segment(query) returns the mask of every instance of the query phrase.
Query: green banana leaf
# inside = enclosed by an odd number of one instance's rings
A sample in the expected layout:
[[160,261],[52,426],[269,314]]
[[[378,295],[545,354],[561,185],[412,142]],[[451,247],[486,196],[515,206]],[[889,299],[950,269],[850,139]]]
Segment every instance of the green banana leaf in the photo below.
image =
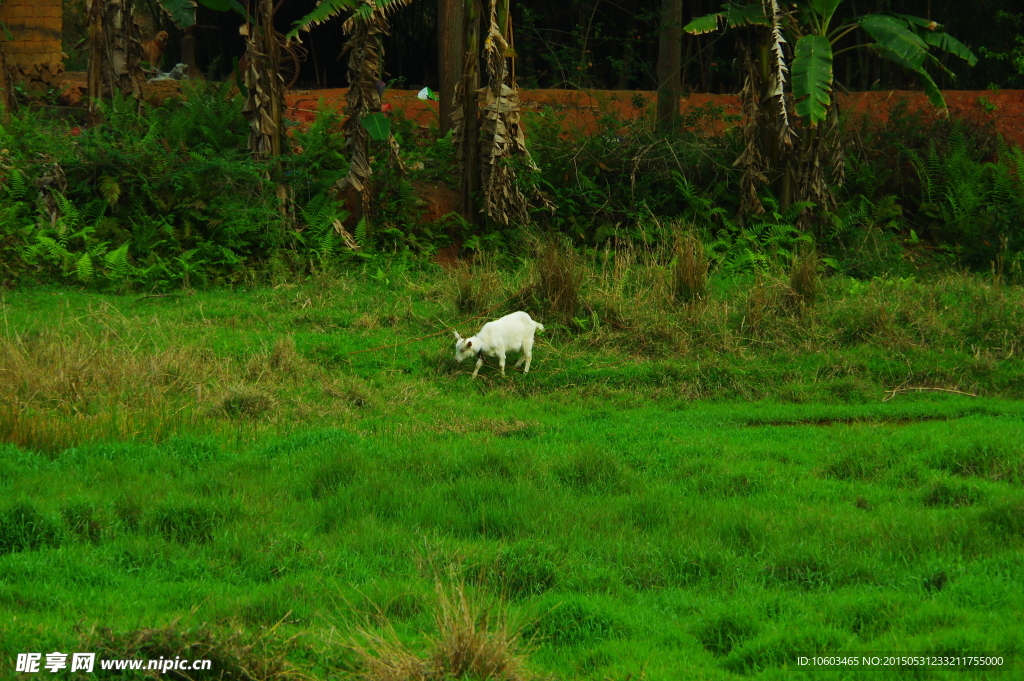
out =
[[762,4],[758,2],[744,5],[736,5],[729,3],[723,5],[723,11],[711,14],[691,20],[683,29],[687,33],[698,35],[709,33],[723,27],[734,28],[751,25],[768,25],[768,21],[765,16]]
[[168,15],[172,22],[180,29],[184,29],[196,25],[196,4],[195,0],[158,0],[161,7]]
[[719,27],[720,19],[724,17],[724,12],[719,12],[694,19],[682,29],[686,32],[695,35],[701,35],[716,31]]
[[922,37],[928,45],[932,46],[965,60],[970,66],[974,66],[978,60],[976,55],[962,43],[945,32],[933,31],[926,31]]
[[363,116],[360,121],[362,125],[369,133],[372,139],[379,142],[386,140],[390,133],[390,122],[382,113],[374,112]]
[[860,26],[872,36],[877,43],[880,50],[884,50],[888,58],[912,70],[916,71],[921,68],[927,55],[928,46],[917,34],[908,28],[906,24],[896,18],[883,15],[874,14],[861,18],[858,22]]
[[830,102],[833,79],[833,56],[831,44],[825,37],[811,34],[803,36],[797,41],[791,68],[791,81],[798,115],[809,120],[812,127],[825,120]]
[[823,29],[827,29],[836,10],[843,0],[807,0],[805,6],[810,8],[819,18]]

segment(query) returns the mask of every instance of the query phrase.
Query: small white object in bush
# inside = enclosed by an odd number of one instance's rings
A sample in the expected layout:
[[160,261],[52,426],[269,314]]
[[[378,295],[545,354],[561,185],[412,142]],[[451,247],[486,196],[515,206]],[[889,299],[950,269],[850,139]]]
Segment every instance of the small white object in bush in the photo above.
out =
[[505,376],[506,352],[522,352],[521,356],[515,365],[515,369],[525,362],[524,373],[528,373],[532,359],[532,349],[536,329],[544,330],[544,326],[533,320],[526,312],[517,311],[499,319],[485,324],[475,336],[464,340],[457,331],[453,331],[456,339],[456,358],[458,362],[475,355],[477,359],[476,366],[472,375],[475,378],[484,361],[483,356],[498,357],[502,375]]

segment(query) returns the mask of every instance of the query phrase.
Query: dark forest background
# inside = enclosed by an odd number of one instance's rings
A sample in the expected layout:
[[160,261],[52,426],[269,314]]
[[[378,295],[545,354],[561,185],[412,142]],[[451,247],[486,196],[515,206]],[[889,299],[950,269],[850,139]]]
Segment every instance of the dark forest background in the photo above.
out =
[[[523,88],[654,90],[658,45],[659,0],[530,0],[512,3],[518,83]],[[933,68],[936,80],[942,89],[1024,88],[1022,70],[1005,56],[1022,50],[1021,37],[1024,33],[1024,5],[1018,0],[848,0],[841,5],[836,17],[849,18],[870,12],[887,11],[920,16],[937,21],[979,55],[979,63],[972,70],[946,55],[956,79]],[[393,14],[391,35],[384,40],[386,79],[394,88],[437,87],[437,0],[419,0]],[[738,31],[700,36],[682,36],[682,79],[684,92],[735,93],[740,87],[736,60]],[[218,12],[198,7],[198,63],[207,75],[221,79],[231,70],[231,59],[244,53],[244,42],[238,34],[238,15]],[[301,36],[310,53],[297,88],[347,87],[344,61],[338,58],[345,41],[339,18]],[[920,88],[917,78],[867,50],[852,50],[837,57],[836,70],[840,87],[855,91]],[[284,0],[276,17],[277,29],[283,33],[315,6],[316,0]],[[166,29],[171,33],[169,55],[179,54],[180,36],[152,0],[142,0],[141,7],[157,20],[152,30]],[[721,0],[692,0],[684,4],[684,22],[720,9]],[[855,33],[837,47],[847,47],[864,35]],[[75,33],[75,21],[66,15],[65,32]]]

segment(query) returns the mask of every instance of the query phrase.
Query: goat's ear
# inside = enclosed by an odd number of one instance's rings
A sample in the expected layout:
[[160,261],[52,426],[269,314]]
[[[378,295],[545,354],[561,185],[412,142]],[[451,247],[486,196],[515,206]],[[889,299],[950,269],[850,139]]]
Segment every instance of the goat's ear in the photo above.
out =
[[472,346],[472,345],[471,341],[466,341],[465,347],[467,348],[471,348]]

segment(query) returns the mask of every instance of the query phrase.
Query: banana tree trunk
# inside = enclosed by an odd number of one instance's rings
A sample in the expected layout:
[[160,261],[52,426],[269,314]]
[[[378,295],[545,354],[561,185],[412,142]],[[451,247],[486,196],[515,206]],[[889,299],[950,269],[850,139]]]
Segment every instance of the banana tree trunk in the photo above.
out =
[[256,24],[246,24],[248,67],[245,74],[245,83],[248,93],[243,112],[250,121],[250,133],[248,147],[251,153],[258,158],[277,158],[282,154],[284,143],[283,115],[284,111],[284,84],[279,72],[280,52],[273,28],[273,0],[260,0],[254,17]]
[[89,7],[89,61],[87,70],[88,110],[90,119],[95,122],[100,119],[99,101],[112,96],[116,89],[124,95],[134,97],[141,107],[142,96],[143,72],[140,65],[142,59],[141,40],[139,26],[133,18],[132,0],[91,0]]
[[[348,174],[337,183],[336,188],[340,192],[352,187],[357,196],[355,215],[357,221],[369,216],[372,208],[371,181],[372,171],[369,158],[369,132],[363,124],[363,118],[368,114],[374,113],[379,114],[382,110],[382,89],[378,89],[378,84],[383,68],[383,50],[381,36],[386,35],[389,29],[389,25],[383,13],[369,0],[363,0],[373,8],[368,17],[360,20],[356,14],[343,24],[343,31],[352,35],[342,51],[349,54],[348,75],[349,85],[345,112],[347,117],[344,127],[346,146],[351,160]],[[393,135],[389,132],[386,141],[391,160],[401,174],[405,174],[405,168],[400,156],[399,146]],[[365,223],[367,239],[370,235],[369,221]]]

